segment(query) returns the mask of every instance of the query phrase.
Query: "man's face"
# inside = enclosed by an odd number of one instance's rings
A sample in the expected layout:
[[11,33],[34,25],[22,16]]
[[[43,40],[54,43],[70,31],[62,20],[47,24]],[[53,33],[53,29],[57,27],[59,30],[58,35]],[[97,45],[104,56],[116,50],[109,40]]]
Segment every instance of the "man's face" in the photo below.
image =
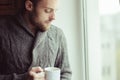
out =
[[39,1],[35,7],[32,8],[34,9],[30,12],[29,17],[30,23],[34,26],[38,28],[42,31],[44,31],[48,30],[51,24],[51,23],[55,18],[55,12],[57,5],[57,0],[41,0],[43,1]]

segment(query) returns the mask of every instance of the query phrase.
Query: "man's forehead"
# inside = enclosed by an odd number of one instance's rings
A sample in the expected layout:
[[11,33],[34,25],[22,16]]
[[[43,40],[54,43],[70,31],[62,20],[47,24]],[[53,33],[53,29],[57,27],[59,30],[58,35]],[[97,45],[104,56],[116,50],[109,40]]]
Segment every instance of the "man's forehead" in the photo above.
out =
[[38,1],[38,5],[40,5],[44,7],[54,8],[57,7],[57,0],[43,0],[39,2]]

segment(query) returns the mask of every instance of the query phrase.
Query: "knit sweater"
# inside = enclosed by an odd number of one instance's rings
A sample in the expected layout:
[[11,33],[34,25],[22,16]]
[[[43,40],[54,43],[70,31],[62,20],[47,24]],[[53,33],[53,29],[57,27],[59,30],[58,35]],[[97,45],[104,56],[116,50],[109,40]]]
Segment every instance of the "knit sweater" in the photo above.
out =
[[61,80],[70,80],[71,76],[71,72],[69,63],[67,49],[65,37],[61,29],[57,28],[56,26],[52,25],[50,27],[47,31],[44,32],[38,31],[36,36],[35,37],[29,29],[27,25],[22,17],[23,16],[10,16],[8,17],[0,18],[0,80],[26,80],[26,78],[28,74],[28,70],[32,68],[32,67],[39,66],[43,68],[43,69],[47,67],[57,67],[61,69]]

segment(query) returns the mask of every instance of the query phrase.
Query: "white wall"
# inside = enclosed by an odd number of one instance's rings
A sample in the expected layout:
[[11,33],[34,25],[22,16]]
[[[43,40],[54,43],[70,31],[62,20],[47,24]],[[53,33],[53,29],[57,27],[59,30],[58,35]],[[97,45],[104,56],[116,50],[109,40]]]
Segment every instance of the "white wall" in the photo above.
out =
[[101,53],[101,43],[100,32],[100,28],[99,15],[98,0],[86,0],[86,6],[87,4],[86,10],[87,8],[86,12],[87,10],[86,14],[87,28],[88,44],[88,55],[89,71],[89,80],[102,80],[102,75],[100,74],[102,74],[101,70],[102,72],[101,58],[102,60]]
[[61,28],[65,34],[66,38],[67,38],[68,50],[69,57],[70,63],[72,70],[73,74],[72,76],[72,80],[83,80],[82,77],[82,73],[83,71],[81,63],[82,65],[82,57],[80,45],[80,25],[78,23],[78,13],[77,9],[80,9],[78,8],[77,7],[78,3],[77,0],[59,0],[60,2],[59,10],[58,10],[56,15],[56,19],[53,24],[54,24]]

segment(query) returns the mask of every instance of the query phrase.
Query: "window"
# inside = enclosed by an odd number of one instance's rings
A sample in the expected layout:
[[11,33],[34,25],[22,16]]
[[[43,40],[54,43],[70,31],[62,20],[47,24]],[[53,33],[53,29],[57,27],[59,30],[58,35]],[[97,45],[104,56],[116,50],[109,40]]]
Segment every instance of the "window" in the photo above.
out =
[[82,16],[83,24],[83,32],[84,38],[85,44],[84,42],[85,48],[84,46],[85,54],[85,60],[86,66],[85,70],[86,76],[85,75],[86,79],[84,80],[120,80],[119,74],[120,76],[120,42],[120,21],[119,23],[120,15],[120,9],[119,0],[83,0],[82,3],[82,10],[83,18]]
[[102,37],[101,41],[101,45],[102,57],[102,80],[120,80],[120,77],[118,76],[119,74],[119,57],[120,51],[119,52],[120,45],[119,47],[120,43],[120,27],[119,29],[120,23],[119,24],[120,19],[119,21],[120,17],[120,11],[119,0],[99,0],[99,6],[100,22],[100,27],[101,39]]

